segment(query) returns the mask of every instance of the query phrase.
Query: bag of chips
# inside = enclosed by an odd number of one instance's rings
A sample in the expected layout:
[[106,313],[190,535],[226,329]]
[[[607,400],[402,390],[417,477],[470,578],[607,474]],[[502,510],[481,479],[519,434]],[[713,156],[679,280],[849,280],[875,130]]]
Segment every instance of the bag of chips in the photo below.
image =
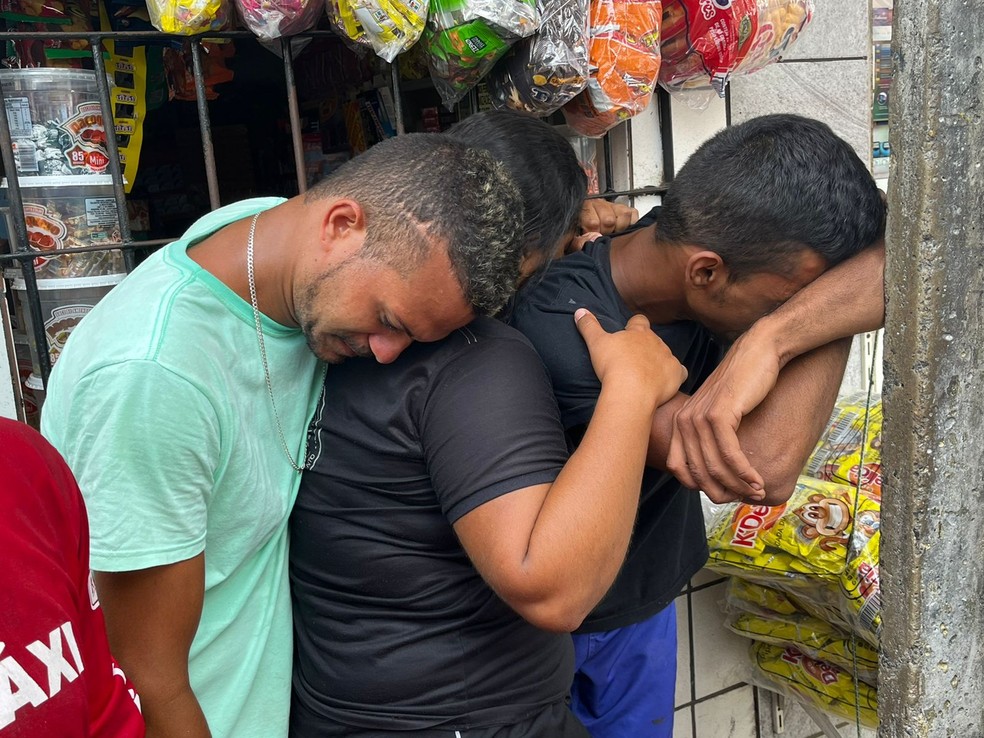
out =
[[659,44],[662,14],[662,0],[591,0],[589,31],[589,59],[591,74],[584,91],[564,107],[567,124],[585,136],[599,137],[614,126],[644,110],[648,105],[658,79],[661,61]]
[[827,622],[804,612],[786,595],[779,590],[732,578],[728,585],[726,609],[730,612],[725,625],[737,634],[755,640],[781,646],[792,646],[811,658],[834,664],[872,685],[877,685],[878,655],[877,650]]
[[588,0],[541,0],[541,27],[534,36],[520,41],[494,69],[487,78],[490,96],[496,109],[508,108],[544,116],[552,114],[584,89],[588,76]]
[[324,8],[324,0],[235,0],[237,9],[241,18],[249,30],[263,40],[272,40],[311,29],[315,26]]
[[66,24],[72,23],[63,0],[0,0],[0,18],[10,21],[18,22]]
[[710,526],[708,568],[776,588],[790,594],[812,614],[857,634],[877,646],[881,622],[878,556],[879,552],[880,500],[861,489],[859,497],[853,488],[800,476],[795,491],[785,504],[773,507],[763,505],[735,504],[723,506]]
[[712,87],[721,97],[730,78],[737,74],[749,74],[779,59],[796,39],[812,18],[814,0],[733,0],[727,3],[713,3],[706,0],[665,0],[661,46],[663,61],[659,82],[670,91]]
[[879,395],[873,397],[869,412],[867,393],[858,393],[838,399],[827,428],[809,459],[805,471],[808,476],[851,486],[859,485],[880,500],[882,483],[881,460],[882,403]]
[[218,31],[225,27],[229,17],[229,7],[228,0],[147,0],[147,6],[151,21],[154,27],[165,33],[181,35],[194,35],[209,31]]
[[793,647],[784,647],[762,642],[754,642],[751,651],[754,670],[753,681],[763,686],[804,702],[840,718],[853,721],[858,717],[862,725],[871,728],[877,728],[877,689],[862,681],[855,681],[848,672],[830,663],[813,659]]
[[391,63],[401,53],[412,47],[422,35],[427,19],[427,0],[328,0],[327,7],[329,19],[334,30],[345,39],[353,44],[372,48],[378,56]]
[[539,28],[540,16],[534,0],[431,0],[429,17],[423,39],[432,79],[446,107],[450,109],[503,57],[515,42],[534,33]]

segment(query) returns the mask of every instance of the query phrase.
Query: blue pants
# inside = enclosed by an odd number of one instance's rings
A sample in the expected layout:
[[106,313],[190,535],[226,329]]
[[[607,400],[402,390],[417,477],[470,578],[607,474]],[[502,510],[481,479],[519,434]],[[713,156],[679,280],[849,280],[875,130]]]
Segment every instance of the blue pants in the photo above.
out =
[[675,602],[645,621],[613,631],[573,635],[575,651],[575,674],[571,692],[573,711],[594,738],[671,738],[673,731],[677,644]]

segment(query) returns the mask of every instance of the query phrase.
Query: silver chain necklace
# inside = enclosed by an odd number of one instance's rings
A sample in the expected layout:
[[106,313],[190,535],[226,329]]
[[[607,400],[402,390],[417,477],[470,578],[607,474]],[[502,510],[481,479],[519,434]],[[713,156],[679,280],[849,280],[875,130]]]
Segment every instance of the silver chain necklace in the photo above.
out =
[[250,227],[247,244],[247,272],[249,289],[261,359],[265,377],[266,385],[277,429],[283,450],[292,468],[299,473],[304,470],[294,459],[288,447],[274,397],[261,323],[261,316],[258,306],[254,272],[254,235],[259,213],[253,217]]

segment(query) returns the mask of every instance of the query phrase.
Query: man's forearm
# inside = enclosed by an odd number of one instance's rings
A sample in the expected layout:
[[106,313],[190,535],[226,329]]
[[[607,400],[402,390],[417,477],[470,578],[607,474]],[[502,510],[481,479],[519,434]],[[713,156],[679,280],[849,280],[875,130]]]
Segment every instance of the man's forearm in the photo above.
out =
[[826,272],[798,292],[774,312],[756,322],[748,332],[749,337],[754,336],[763,346],[772,347],[782,366],[795,357],[839,339],[879,328],[884,324],[884,275],[885,251],[884,243],[871,247]]
[[745,418],[738,430],[739,442],[751,462],[762,475],[766,494],[764,504],[780,504],[788,499],[809,456],[830,417],[843,376],[852,340],[845,337],[792,360],[782,371],[775,387],[758,407]]

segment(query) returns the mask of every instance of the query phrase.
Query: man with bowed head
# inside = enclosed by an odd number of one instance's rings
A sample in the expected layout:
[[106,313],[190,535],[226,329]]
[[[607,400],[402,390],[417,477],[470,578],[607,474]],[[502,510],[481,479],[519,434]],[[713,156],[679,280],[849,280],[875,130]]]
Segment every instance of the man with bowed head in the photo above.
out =
[[[676,666],[675,596],[706,560],[707,549],[697,488],[719,503],[741,497],[776,504],[786,500],[834,404],[853,333],[875,328],[882,320],[883,249],[877,246],[884,230],[885,206],[870,174],[853,150],[824,124],[796,116],[764,116],[724,130],[702,145],[678,172],[659,207],[642,218],[633,230],[586,245],[583,252],[563,259],[517,296],[511,322],[531,340],[549,370],[569,443],[576,448],[595,413],[601,388],[581,339],[571,327],[570,315],[582,307],[591,310],[605,327],[615,327],[640,311],[690,373],[680,393],[657,410],[648,435],[648,458],[632,540],[624,564],[610,591],[575,633],[576,669],[571,704],[594,738],[663,738],[672,735]],[[735,341],[717,369],[724,345]]]
[[259,198],[228,205],[201,218],[186,233],[141,264],[80,323],[52,373],[42,425],[45,434],[67,459],[86,498],[92,530],[92,563],[113,651],[141,694],[148,736],[222,736],[269,738],[287,732],[293,635],[287,576],[287,522],[305,461],[305,431],[322,386],[323,363],[370,355],[380,363],[392,362],[413,341],[436,341],[479,315],[497,312],[514,290],[519,273],[522,205],[511,178],[487,155],[437,134],[410,134],[381,143],[339,169],[306,194],[291,199]]

